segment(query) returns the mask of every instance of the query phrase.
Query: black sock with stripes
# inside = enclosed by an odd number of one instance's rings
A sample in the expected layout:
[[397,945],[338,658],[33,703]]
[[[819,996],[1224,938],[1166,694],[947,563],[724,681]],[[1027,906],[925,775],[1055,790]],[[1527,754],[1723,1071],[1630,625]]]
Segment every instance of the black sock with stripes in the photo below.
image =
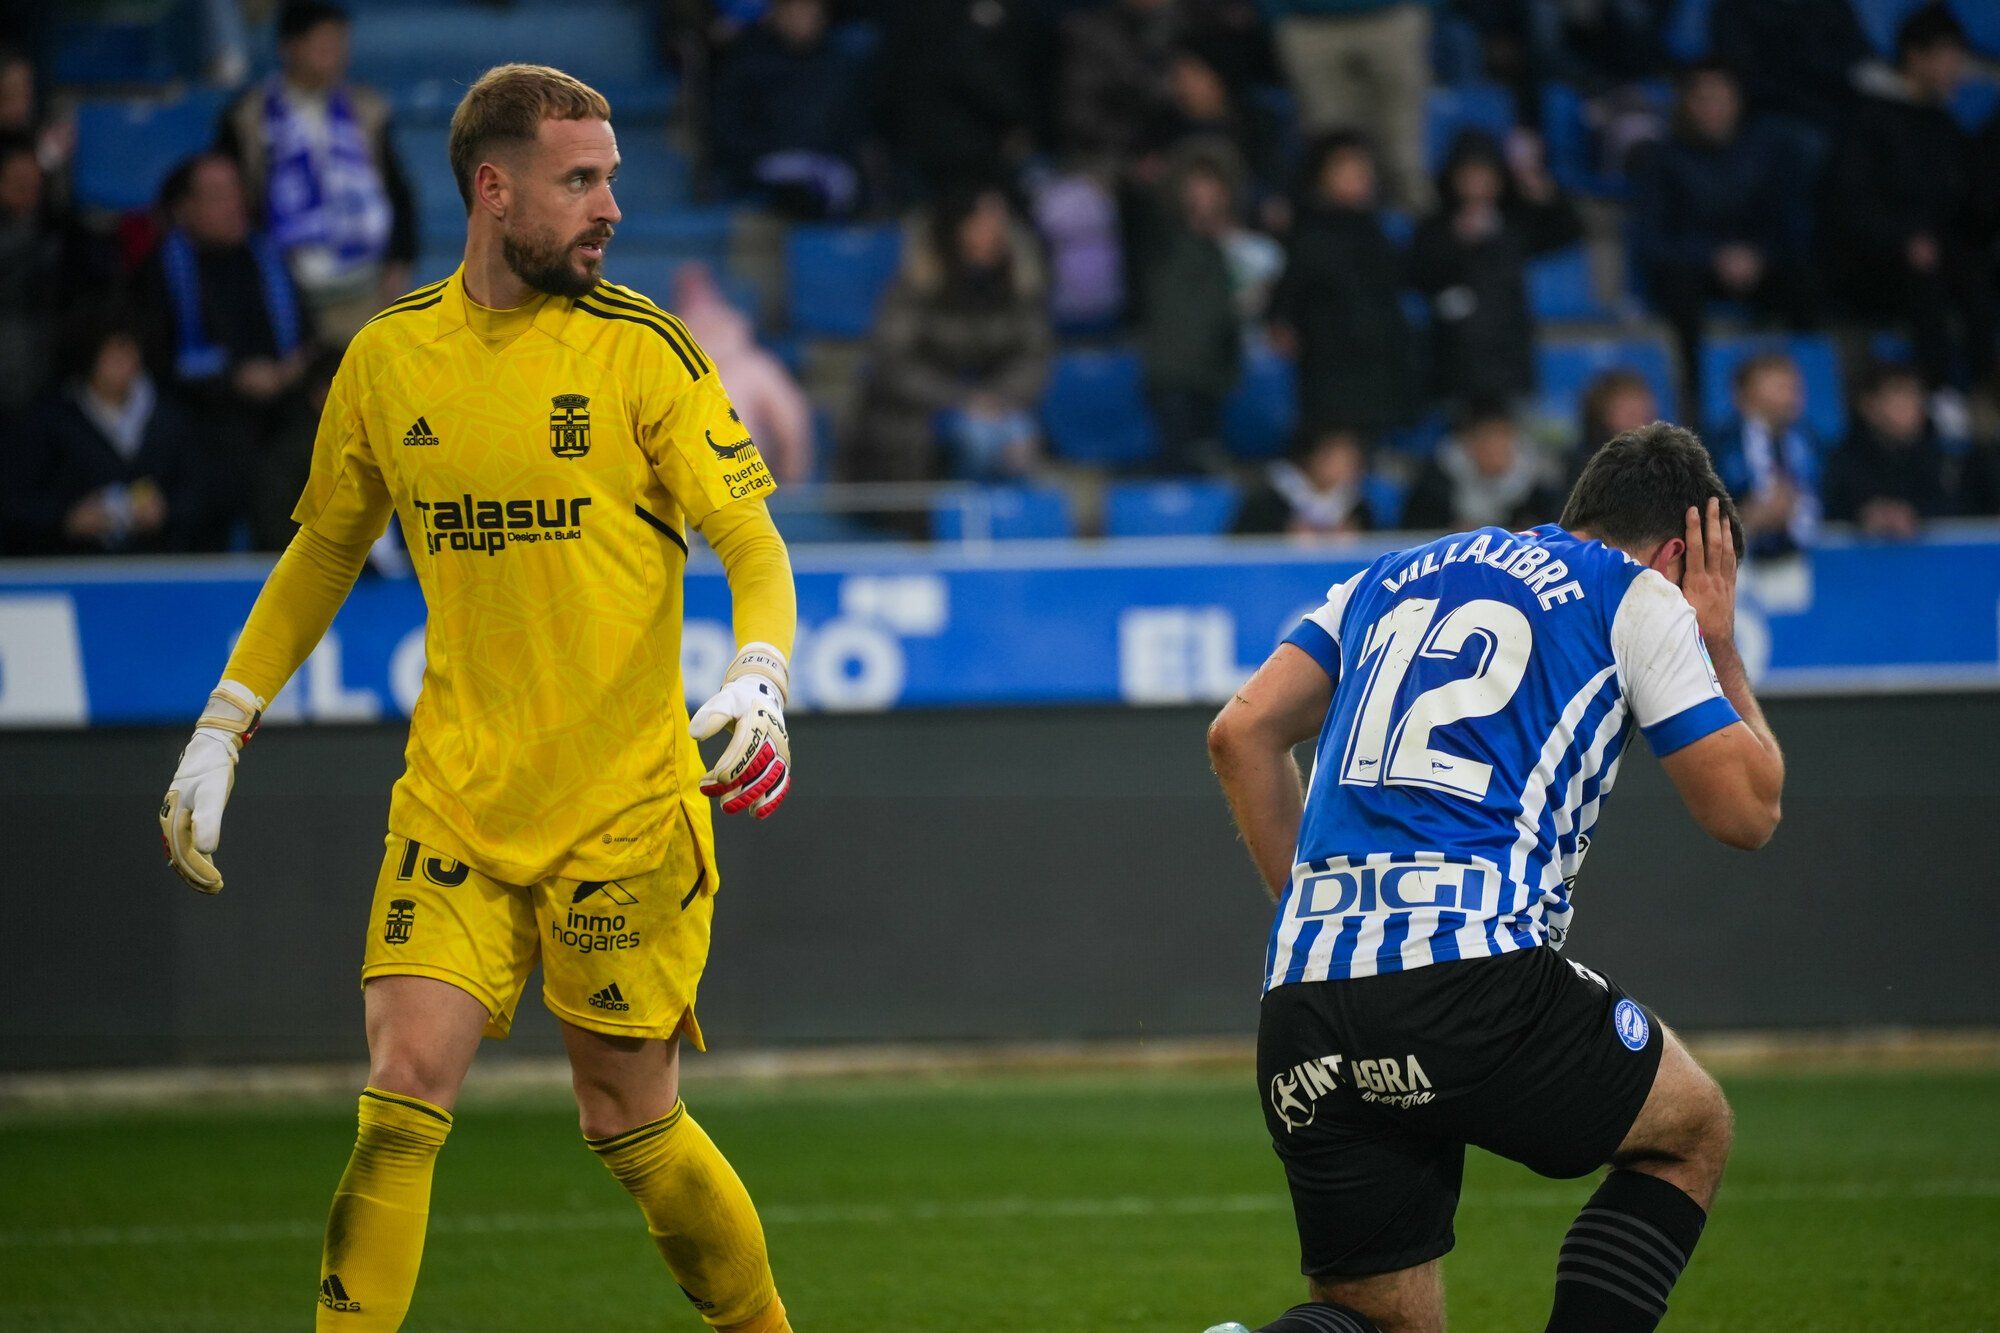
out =
[[1705,1225],[1707,1213],[1679,1188],[1654,1175],[1615,1169],[1594,1194],[1566,1236],[1559,1257],[1553,1310],[1546,1333],[1650,1333],[1665,1315],[1669,1296],[1688,1261]]
[[1311,1303],[1297,1306],[1259,1329],[1254,1333],[1379,1333],[1378,1327],[1364,1315],[1344,1305],[1324,1303]]

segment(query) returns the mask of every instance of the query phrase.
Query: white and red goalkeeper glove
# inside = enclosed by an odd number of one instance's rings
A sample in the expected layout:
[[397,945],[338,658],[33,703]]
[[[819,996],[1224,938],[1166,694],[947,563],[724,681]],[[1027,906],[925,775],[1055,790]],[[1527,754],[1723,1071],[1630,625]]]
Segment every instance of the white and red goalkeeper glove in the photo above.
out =
[[220,893],[224,881],[212,858],[219,844],[221,817],[232,787],[238,753],[258,728],[265,702],[238,682],[223,680],[211,694],[158,812],[162,838],[169,864],[190,887],[207,894]]
[[727,726],[734,728],[731,740],[718,760],[699,781],[703,795],[722,798],[721,810],[728,815],[750,810],[760,821],[774,813],[790,791],[791,759],[783,709],[789,685],[789,668],[784,654],[770,644],[750,643],[741,649],[726,673],[722,688],[702,705],[691,718],[690,730],[696,741],[709,739]]

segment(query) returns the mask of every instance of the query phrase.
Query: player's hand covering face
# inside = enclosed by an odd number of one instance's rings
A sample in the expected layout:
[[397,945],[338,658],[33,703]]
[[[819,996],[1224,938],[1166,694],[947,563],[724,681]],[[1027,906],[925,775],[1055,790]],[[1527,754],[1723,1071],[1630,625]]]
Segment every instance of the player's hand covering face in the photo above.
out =
[[1684,569],[1681,584],[1684,595],[1696,614],[1698,627],[1705,640],[1720,643],[1730,641],[1733,634],[1737,564],[1732,532],[1718,500],[1711,498],[1703,509],[1689,508],[1686,518]]
[[211,694],[207,709],[198,721],[158,813],[168,863],[190,887],[207,894],[220,893],[224,882],[212,858],[219,845],[221,817],[232,788],[238,753],[256,729],[264,704],[245,688],[226,680]]
[[714,736],[726,726],[733,728],[731,741],[699,783],[704,795],[721,798],[725,815],[750,810],[760,821],[775,812],[788,794],[791,781],[789,742],[782,710],[788,687],[788,664],[780,651],[767,644],[747,644],[739,653],[726,674],[723,686],[691,718],[690,733],[699,741]]

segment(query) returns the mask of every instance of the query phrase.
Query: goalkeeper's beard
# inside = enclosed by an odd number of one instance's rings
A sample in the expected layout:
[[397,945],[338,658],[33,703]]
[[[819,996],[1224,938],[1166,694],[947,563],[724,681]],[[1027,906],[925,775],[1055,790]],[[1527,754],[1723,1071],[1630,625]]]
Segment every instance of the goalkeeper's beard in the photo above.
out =
[[583,233],[567,242],[558,241],[551,232],[545,231],[518,238],[510,232],[501,235],[501,257],[511,272],[530,288],[550,295],[572,298],[586,295],[602,278],[602,261],[578,256],[577,247],[588,240],[609,240],[609,231]]

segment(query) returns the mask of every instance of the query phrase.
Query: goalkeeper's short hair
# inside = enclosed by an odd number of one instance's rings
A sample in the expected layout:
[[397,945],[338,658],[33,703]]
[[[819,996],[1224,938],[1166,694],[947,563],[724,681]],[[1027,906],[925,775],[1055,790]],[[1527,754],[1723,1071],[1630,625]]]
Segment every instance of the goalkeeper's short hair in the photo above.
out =
[[610,119],[610,104],[600,92],[568,74],[548,66],[514,63],[489,68],[466,92],[451,118],[449,155],[457,186],[469,213],[471,206],[473,176],[484,155],[498,144],[533,142],[544,120]]

